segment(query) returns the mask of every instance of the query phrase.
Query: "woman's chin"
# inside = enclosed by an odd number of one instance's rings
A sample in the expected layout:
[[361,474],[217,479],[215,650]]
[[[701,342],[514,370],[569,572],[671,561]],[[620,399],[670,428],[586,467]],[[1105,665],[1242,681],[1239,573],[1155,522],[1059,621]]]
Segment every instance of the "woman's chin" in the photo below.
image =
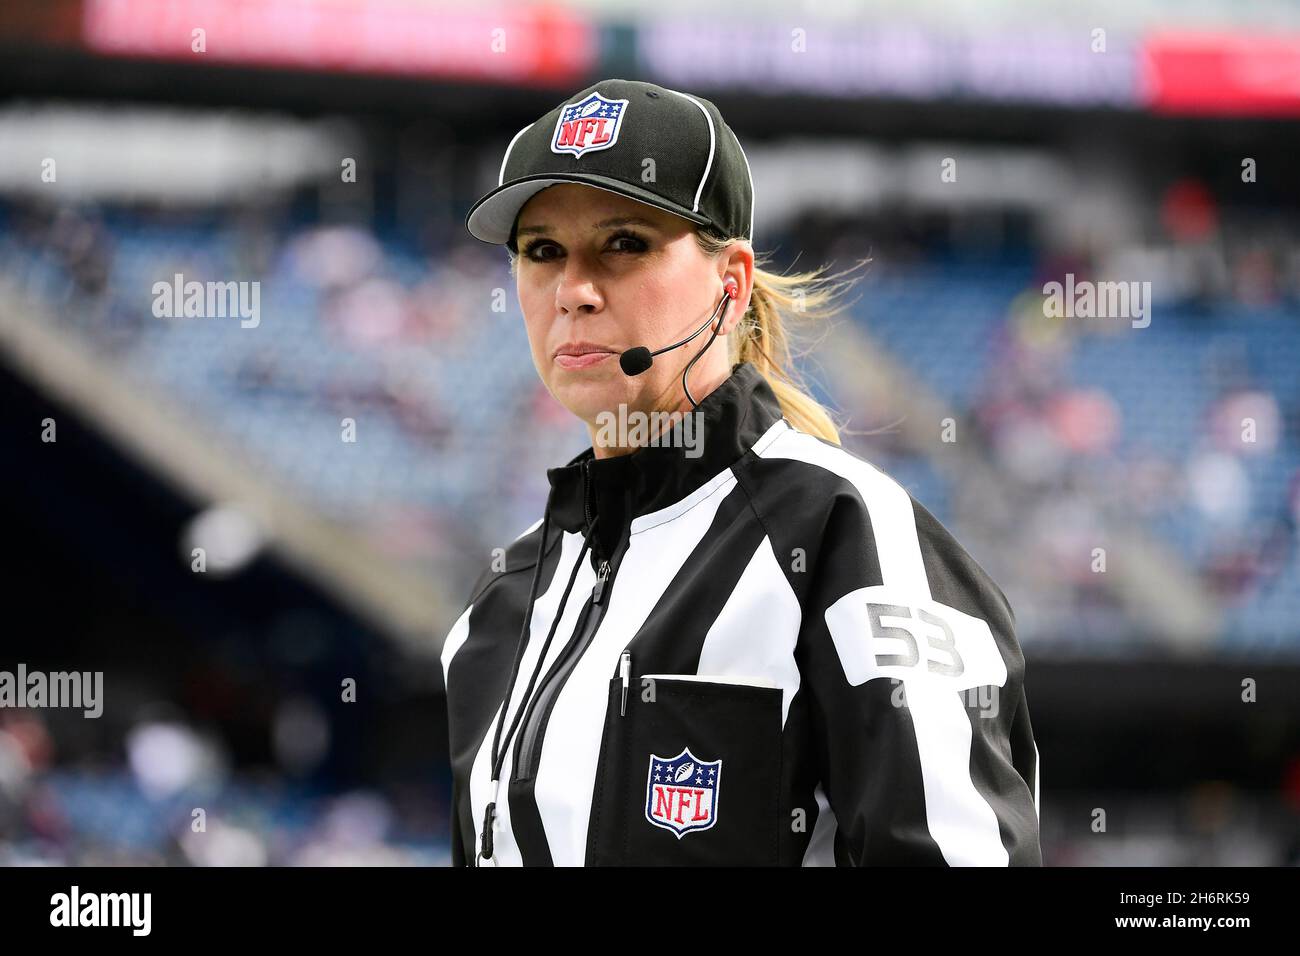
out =
[[616,410],[620,404],[627,405],[632,394],[629,380],[615,365],[613,375],[593,369],[583,374],[561,373],[552,378],[552,393],[560,403],[578,418],[591,423],[601,411]]

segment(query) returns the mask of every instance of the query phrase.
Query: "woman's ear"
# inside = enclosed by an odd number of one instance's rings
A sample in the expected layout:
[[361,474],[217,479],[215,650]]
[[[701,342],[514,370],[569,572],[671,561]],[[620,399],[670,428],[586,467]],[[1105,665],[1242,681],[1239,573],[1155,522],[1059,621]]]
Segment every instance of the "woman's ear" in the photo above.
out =
[[730,299],[726,307],[725,319],[723,324],[722,333],[727,334],[734,330],[740,323],[748,308],[749,297],[745,290],[745,277],[729,273],[723,277],[723,286]]
[[747,241],[734,243],[726,257],[726,262],[722,276],[723,287],[732,299],[728,305],[723,329],[723,333],[732,332],[747,310],[752,286],[754,263],[754,255]]

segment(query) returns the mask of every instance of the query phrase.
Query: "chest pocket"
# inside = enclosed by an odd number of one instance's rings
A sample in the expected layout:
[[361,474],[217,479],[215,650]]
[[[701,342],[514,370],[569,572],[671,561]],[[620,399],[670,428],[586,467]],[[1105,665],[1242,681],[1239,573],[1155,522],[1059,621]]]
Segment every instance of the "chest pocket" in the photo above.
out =
[[600,778],[594,790],[587,851],[587,865],[775,865],[779,864],[782,697],[781,688],[724,682],[741,678],[696,679],[693,675],[648,675],[630,680],[625,713],[621,716],[622,682],[611,679],[602,746]]

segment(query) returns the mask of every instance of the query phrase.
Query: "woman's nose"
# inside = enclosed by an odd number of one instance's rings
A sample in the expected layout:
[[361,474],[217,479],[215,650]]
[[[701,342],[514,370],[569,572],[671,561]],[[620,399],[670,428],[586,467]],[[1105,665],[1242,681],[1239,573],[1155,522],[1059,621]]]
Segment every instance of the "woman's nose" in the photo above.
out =
[[558,313],[566,314],[583,310],[595,311],[603,306],[603,299],[589,267],[571,256],[566,264],[556,289],[556,309]]

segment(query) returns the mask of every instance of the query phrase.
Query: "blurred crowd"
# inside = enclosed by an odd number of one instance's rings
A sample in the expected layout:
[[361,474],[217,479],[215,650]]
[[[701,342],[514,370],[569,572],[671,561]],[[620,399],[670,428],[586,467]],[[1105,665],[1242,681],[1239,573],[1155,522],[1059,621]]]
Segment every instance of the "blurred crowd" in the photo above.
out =
[[[1300,494],[1300,398],[1293,371],[1300,359],[1299,256],[1209,242],[1219,223],[1198,191],[1180,186],[1165,207],[1167,256],[1148,255],[1138,276],[1156,275],[1155,324],[1043,319],[1041,287],[1069,271],[1085,281],[1115,274],[1115,262],[1082,253],[1039,258],[1030,250],[1006,263],[928,262],[895,237],[810,222],[773,241],[821,263],[831,256],[877,251],[849,318],[972,426],[991,470],[944,473],[932,466],[942,446],[902,449],[887,435],[846,442],[905,483],[963,541],[1019,540],[1025,558],[982,554],[1022,615],[1023,641],[1110,639],[1140,644],[1154,627],[1120,606],[1093,558],[1113,528],[1139,529],[1213,601],[1225,640],[1293,646],[1300,594],[1296,533]],[[0,269],[65,323],[246,450],[252,460],[328,513],[352,524],[376,546],[466,590],[478,561],[536,520],[545,500],[544,469],[566,460],[587,444],[586,432],[545,390],[533,369],[503,252],[466,240],[425,248],[357,226],[319,225],[233,211],[196,214],[12,206],[0,235]],[[151,288],[178,273],[195,280],[260,280],[265,319],[256,330],[218,319],[155,319],[148,308]],[[358,423],[358,454],[342,455],[336,433],[345,419]],[[840,408],[851,422],[877,421],[879,409]],[[826,381],[832,403],[846,384]]]
[[[1114,266],[1085,255],[1040,260],[1032,251],[998,261],[927,258],[916,246],[863,225],[840,229],[810,219],[772,244],[804,251],[806,263],[876,253],[848,321],[949,409],[974,439],[980,467],[944,469],[942,443],[906,443],[891,431],[845,441],[906,485],[988,568],[1011,599],[1028,652],[1068,643],[1092,653],[1139,648],[1158,626],[1097,568],[1096,547],[1123,563],[1142,536],[1151,573],[1169,571],[1219,616],[1209,644],[1300,651],[1299,434],[1300,315],[1290,262],[1283,252],[1216,255],[1191,214],[1173,211],[1170,242],[1200,279],[1159,303],[1152,327],[1043,321],[1041,288],[1068,270],[1083,278],[1113,275]],[[465,593],[492,551],[538,519],[545,501],[545,471],[586,447],[587,433],[542,387],[531,362],[504,253],[465,240],[420,247],[381,231],[243,210],[169,210],[0,204],[0,288],[59,327],[241,450],[253,467],[385,552]],[[192,863],[196,864],[437,863],[447,861],[444,794],[427,781],[365,790],[322,786],[295,772],[324,731],[312,703],[288,700],[273,722],[275,760],[263,771],[233,770],[232,745],[182,711],[139,720],[120,741],[88,754],[55,754],[50,729],[36,711],[0,722],[0,863]],[[1043,823],[1048,862],[1174,864],[1296,862],[1297,849],[1258,845],[1233,830],[1244,816],[1288,813],[1243,792],[1197,791],[1184,795],[1196,812],[1173,830],[1147,819],[1119,846]],[[221,318],[157,319],[150,307],[153,285],[181,273],[186,280],[261,281],[263,318],[255,330]],[[342,454],[337,435],[344,419],[357,423],[360,454]],[[882,409],[838,406],[851,423],[879,422]],[[831,403],[850,383],[824,380]]]
[[[278,765],[259,772],[233,771],[228,745],[211,733],[201,732],[181,715],[141,721],[128,732],[121,756],[110,753],[79,761],[60,760],[49,729],[39,710],[0,715],[0,865],[185,865],[214,866],[317,865],[444,865],[450,862],[443,788],[413,785],[336,792],[297,781],[291,767]],[[290,750],[320,738],[319,718],[308,712],[282,714],[275,733]]]

